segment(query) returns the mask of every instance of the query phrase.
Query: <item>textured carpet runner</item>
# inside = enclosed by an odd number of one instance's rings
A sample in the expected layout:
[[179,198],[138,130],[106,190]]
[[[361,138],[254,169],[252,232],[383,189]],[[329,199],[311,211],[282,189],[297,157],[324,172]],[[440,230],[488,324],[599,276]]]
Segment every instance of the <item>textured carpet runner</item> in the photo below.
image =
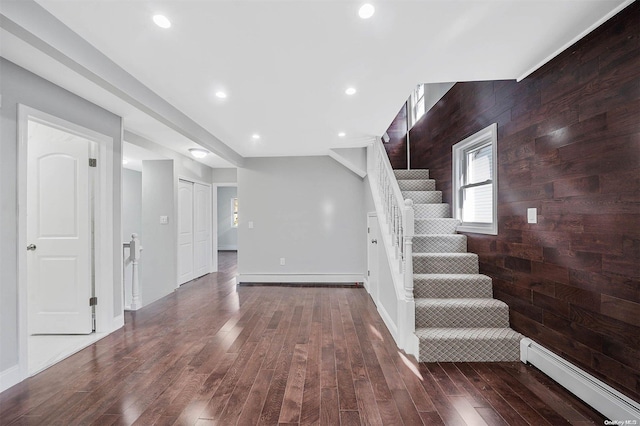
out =
[[435,190],[435,181],[430,179],[428,170],[394,170],[404,199],[413,199],[415,215],[415,236],[413,240],[414,294],[416,309],[416,334],[419,339],[419,362],[484,362],[515,361],[519,360],[519,342],[523,336],[509,328],[509,307],[503,302],[492,298],[492,278],[479,274],[478,255],[467,252],[467,236],[455,233],[459,221],[451,218],[449,205],[442,203],[442,193]]

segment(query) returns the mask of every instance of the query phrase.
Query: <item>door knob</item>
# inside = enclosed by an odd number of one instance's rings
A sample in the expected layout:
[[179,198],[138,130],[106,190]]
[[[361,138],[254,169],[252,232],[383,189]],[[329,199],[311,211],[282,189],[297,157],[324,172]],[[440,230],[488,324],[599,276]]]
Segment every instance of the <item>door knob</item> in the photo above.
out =
[[30,251],[35,251],[37,247],[36,246],[35,244],[30,244],[27,246],[27,250]]
[[371,243],[376,244],[377,244],[377,239],[373,239],[372,238]]

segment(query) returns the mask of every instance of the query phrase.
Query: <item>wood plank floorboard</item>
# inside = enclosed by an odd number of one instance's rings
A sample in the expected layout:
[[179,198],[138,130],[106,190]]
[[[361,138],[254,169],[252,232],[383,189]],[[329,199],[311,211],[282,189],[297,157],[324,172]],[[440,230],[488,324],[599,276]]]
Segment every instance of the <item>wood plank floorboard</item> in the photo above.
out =
[[605,419],[534,368],[520,363],[444,363],[420,364],[397,348],[368,294],[361,288],[236,286],[236,253],[219,253],[219,272],[188,282],[172,294],[135,312],[126,312],[124,327],[80,352],[0,394],[0,425],[287,425],[443,425],[602,425]]

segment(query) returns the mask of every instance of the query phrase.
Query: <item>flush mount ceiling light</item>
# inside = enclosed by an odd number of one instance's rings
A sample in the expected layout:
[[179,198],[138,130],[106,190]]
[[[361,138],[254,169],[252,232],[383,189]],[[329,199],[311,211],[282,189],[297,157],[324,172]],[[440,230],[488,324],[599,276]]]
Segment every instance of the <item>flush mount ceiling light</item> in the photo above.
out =
[[352,87],[350,87],[346,89],[345,92],[348,95],[354,95],[356,93],[356,89]]
[[260,135],[256,133],[255,132],[252,136],[253,141],[254,140],[258,140],[260,139]]
[[198,158],[202,158],[206,157],[209,153],[207,150],[200,148],[190,148],[189,151],[193,157]]
[[219,91],[215,93],[215,96],[221,99],[223,99],[227,98],[227,94],[226,93],[222,91]]
[[341,137],[342,138],[346,136],[346,133],[344,132],[340,132],[339,134],[338,132],[338,137]]
[[363,19],[367,19],[371,17],[375,13],[375,9],[373,5],[372,5],[368,3],[361,6],[358,12],[359,16]]
[[153,16],[153,20],[155,24],[162,28],[166,29],[171,27],[171,23],[167,17],[163,15],[159,14]]

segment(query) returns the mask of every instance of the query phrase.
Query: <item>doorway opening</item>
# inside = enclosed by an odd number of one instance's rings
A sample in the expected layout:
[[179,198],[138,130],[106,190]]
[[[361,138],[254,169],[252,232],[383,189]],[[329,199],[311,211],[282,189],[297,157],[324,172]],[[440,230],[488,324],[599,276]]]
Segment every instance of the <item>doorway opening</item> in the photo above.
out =
[[113,330],[114,320],[113,262],[112,217],[107,201],[112,198],[112,153],[113,139],[34,109],[19,105],[19,218],[18,235],[19,327],[20,366],[23,377],[31,376],[89,345]]

